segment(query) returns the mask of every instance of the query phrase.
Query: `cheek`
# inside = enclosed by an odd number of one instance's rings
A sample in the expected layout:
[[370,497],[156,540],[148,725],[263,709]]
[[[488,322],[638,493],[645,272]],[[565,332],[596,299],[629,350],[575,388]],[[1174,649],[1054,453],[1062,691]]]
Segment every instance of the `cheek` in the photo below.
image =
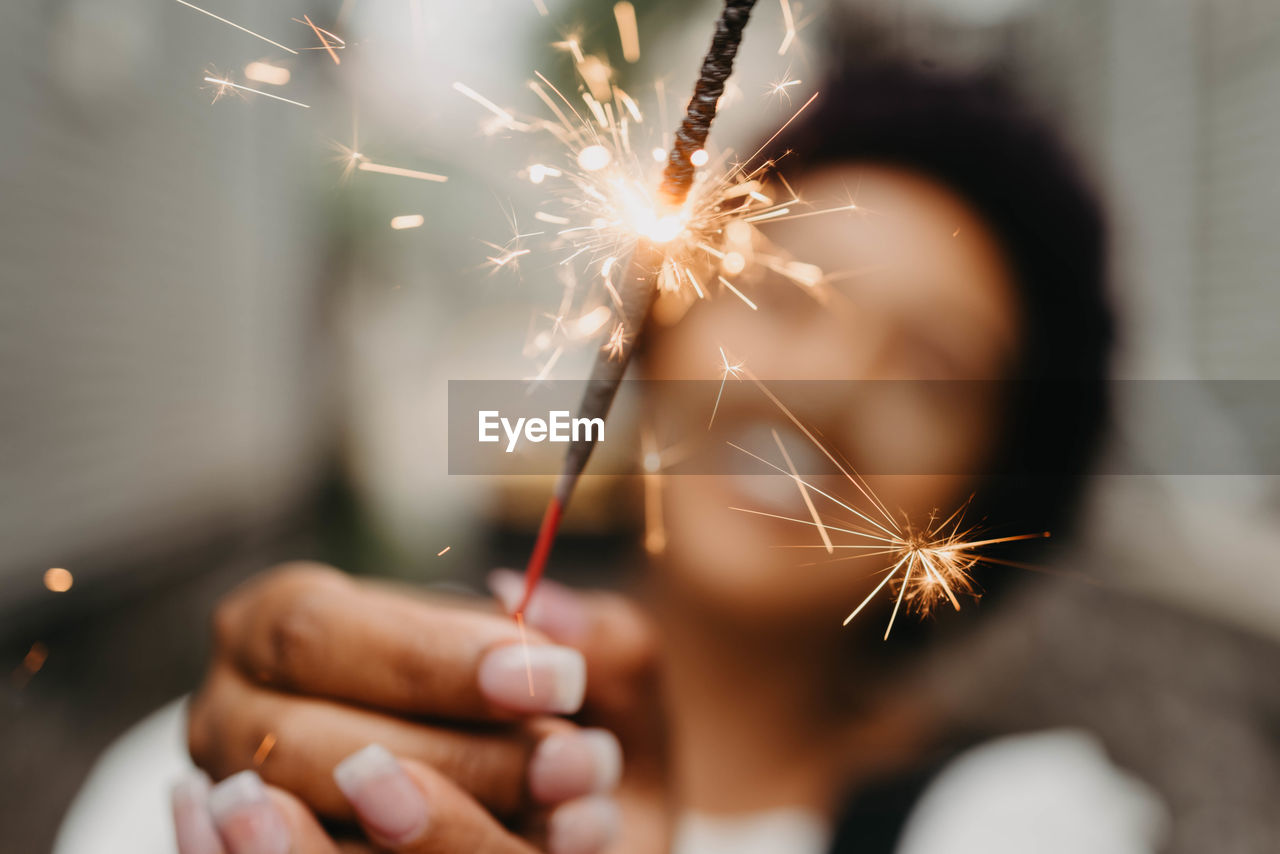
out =
[[[785,477],[701,477],[679,476],[670,478],[665,491],[668,549],[660,570],[687,597],[720,614],[771,625],[826,620],[835,626],[875,583],[875,573],[885,567],[881,558],[851,560],[849,551],[826,552],[814,526],[778,520],[730,509],[739,507],[807,520],[808,514],[793,483]],[[854,542],[847,536],[832,535],[835,542]],[[849,513],[836,513],[833,518],[849,517]]]
[[948,491],[936,490],[928,495],[916,485],[906,491],[913,499],[897,508],[912,515],[936,509],[953,497],[950,492],[979,477],[994,451],[1001,409],[996,384],[954,381],[933,383],[891,382],[863,384],[864,395],[850,404],[844,422],[846,426],[841,439],[855,467],[869,474],[898,476],[913,475],[944,480],[949,484]]

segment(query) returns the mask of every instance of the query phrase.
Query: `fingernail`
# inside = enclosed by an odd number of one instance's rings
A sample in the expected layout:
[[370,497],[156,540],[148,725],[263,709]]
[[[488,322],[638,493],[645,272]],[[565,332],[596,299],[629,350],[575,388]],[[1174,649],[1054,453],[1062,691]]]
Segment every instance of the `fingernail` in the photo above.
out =
[[[588,617],[579,595],[569,588],[544,578],[539,584],[525,612],[526,622],[561,643],[576,643],[585,637],[588,627]],[[488,588],[510,614],[514,612],[524,595],[525,578],[523,574],[507,569],[498,569],[488,575]]]
[[585,729],[551,734],[543,739],[535,750],[529,766],[529,788],[534,798],[542,803],[558,803],[585,795],[609,792],[617,786],[621,775],[623,760],[621,747],[614,734],[602,729]]
[[381,745],[371,744],[341,761],[333,770],[334,780],[368,830],[383,841],[398,844],[411,842],[421,836],[425,830],[428,819],[427,803],[421,791],[407,775],[397,759]]
[[283,818],[269,800],[265,786],[256,772],[246,770],[230,776],[212,787],[207,798],[207,806],[217,829],[230,854],[288,854],[291,847],[290,834]]
[[612,799],[600,796],[593,796],[572,801],[559,807],[551,813],[548,829],[548,849],[551,854],[596,854],[612,842],[619,830],[620,819],[617,807]]
[[586,683],[585,659],[577,650],[560,646],[511,643],[495,648],[485,655],[479,666],[478,681],[481,692],[493,702],[517,711],[568,714],[578,711],[583,701]]
[[176,840],[179,854],[223,854],[223,849],[206,802],[211,785],[207,776],[201,771],[193,770],[174,785],[171,791],[171,800]]

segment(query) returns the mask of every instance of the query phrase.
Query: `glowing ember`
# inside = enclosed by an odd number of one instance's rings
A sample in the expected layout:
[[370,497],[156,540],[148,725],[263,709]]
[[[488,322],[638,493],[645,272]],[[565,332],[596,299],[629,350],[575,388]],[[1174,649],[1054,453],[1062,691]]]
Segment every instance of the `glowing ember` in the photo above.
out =
[[45,586],[50,592],[61,593],[66,592],[71,589],[74,580],[71,572],[64,568],[56,567],[48,569],[44,574],[43,581]]
[[283,86],[288,84],[291,78],[291,71],[286,68],[259,61],[249,63],[245,68],[243,76],[252,81],[277,86]]
[[633,4],[624,0],[615,4],[614,11],[620,41],[625,61],[629,63],[636,63],[639,59],[641,54],[636,16]]
[[603,145],[598,144],[589,146],[580,151],[577,157],[577,163],[584,171],[593,172],[606,168],[612,159],[612,153]]
[[391,219],[390,224],[391,228],[395,230],[400,230],[417,228],[423,225],[425,221],[424,216],[419,214],[397,216]]
[[263,764],[277,742],[276,734],[268,732],[263,738],[255,752],[252,758],[253,765],[258,768]]

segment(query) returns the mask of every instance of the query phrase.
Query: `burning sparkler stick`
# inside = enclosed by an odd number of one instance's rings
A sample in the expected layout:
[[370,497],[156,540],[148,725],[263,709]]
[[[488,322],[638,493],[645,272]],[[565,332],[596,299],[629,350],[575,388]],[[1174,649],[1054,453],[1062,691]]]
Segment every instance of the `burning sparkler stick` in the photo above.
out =
[[[697,161],[705,157],[706,141],[755,0],[727,0],[717,21],[711,45],[703,61],[694,92],[670,150],[659,195],[671,215],[683,206],[693,182]],[[655,300],[664,263],[663,254],[649,239],[638,240],[621,287],[616,290],[622,340],[598,354],[579,409],[584,418],[606,418]],[[595,440],[585,438],[571,444],[552,498],[548,503],[526,571],[524,594],[514,613],[522,616],[544,570],[565,508],[594,448]]]

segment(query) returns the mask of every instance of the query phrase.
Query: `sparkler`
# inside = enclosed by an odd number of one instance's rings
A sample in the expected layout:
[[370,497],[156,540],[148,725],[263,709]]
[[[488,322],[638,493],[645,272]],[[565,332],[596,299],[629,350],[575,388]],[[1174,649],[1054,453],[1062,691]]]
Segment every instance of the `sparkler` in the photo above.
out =
[[[642,183],[611,187],[631,220],[623,223],[634,246],[628,268],[618,288],[606,277],[606,286],[614,300],[618,321],[603,351],[598,353],[579,409],[584,417],[606,417],[664,279],[678,283],[678,267],[664,245],[683,238],[702,239],[690,224],[693,217],[688,205],[699,160],[705,164],[705,144],[755,0],[726,0],[692,95],[670,150],[656,200],[646,197]],[[555,491],[547,506],[525,574],[525,591],[514,613],[522,616],[544,570],[565,508],[593,450],[595,437],[571,443]],[[592,127],[589,141],[578,152],[577,163],[586,175],[603,170],[612,158],[611,150],[603,145]],[[594,91],[586,102],[597,120],[616,135],[621,124],[621,148],[630,151],[626,116],[613,120],[614,103],[602,103]],[[633,101],[623,93],[614,96],[619,113],[626,108],[634,120],[640,117]],[[587,182],[580,189],[610,205],[610,196]],[[599,89],[599,75],[582,74],[589,89]],[[700,295],[703,290],[688,266],[682,269]],[[579,69],[589,67],[574,41],[573,48]],[[509,114],[474,97],[502,119],[512,120]],[[566,115],[547,97],[545,103],[561,116]],[[563,97],[568,109],[576,116],[577,110]],[[628,202],[628,194],[640,196]]]
[[[795,482],[809,515],[808,520],[746,508],[730,507],[736,511],[816,528],[823,544],[795,546],[791,548],[823,548],[829,555],[839,551],[853,553],[832,560],[841,561],[884,556],[890,563],[879,583],[843,621],[846,626],[887,586],[894,597],[894,604],[883,638],[887,641],[901,609],[925,616],[945,600],[957,611],[961,610],[960,596],[977,596],[972,574],[980,563],[1019,565],[983,554],[978,549],[1000,544],[1050,537],[1050,532],[983,538],[977,525],[966,525],[963,518],[968,502],[940,521],[934,516],[922,527],[914,527],[908,519],[897,520],[862,477],[843,463],[755,375],[738,366],[748,377],[855,489],[870,509],[864,510],[800,477],[776,429],[772,435],[787,467],[783,468],[732,442],[728,444]],[[856,518],[857,522],[845,522],[823,517],[813,499],[815,495]],[[830,534],[841,534],[857,539],[854,543],[834,543]]]

